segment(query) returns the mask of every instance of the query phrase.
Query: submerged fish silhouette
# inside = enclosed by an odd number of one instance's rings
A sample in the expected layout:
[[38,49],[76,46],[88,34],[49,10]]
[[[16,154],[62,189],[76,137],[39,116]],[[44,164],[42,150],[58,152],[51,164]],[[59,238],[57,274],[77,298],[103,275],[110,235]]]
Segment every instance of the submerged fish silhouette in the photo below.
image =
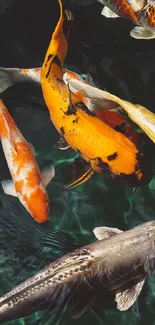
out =
[[78,249],[60,258],[18,286],[10,292],[0,298],[0,324],[5,322],[11,320],[25,316],[39,310],[56,307],[69,306],[72,318],[77,318],[83,314],[87,309],[92,299],[97,296],[109,292],[115,293],[115,300],[117,304],[117,309],[121,311],[129,309],[136,300],[141,291],[147,275],[153,275],[154,271],[155,251],[155,221],[151,221],[124,232],[116,228],[101,227],[95,228],[93,232],[98,239],[98,241]]
[[4,14],[11,8],[15,1],[13,0],[1,0],[0,3],[0,17],[3,13]]

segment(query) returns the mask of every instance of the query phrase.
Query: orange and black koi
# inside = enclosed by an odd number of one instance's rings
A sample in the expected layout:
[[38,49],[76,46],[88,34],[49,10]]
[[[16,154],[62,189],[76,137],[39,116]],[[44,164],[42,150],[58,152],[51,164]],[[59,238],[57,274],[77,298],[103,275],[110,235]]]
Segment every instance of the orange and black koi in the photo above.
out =
[[[89,111],[84,103],[73,93],[69,91],[69,87],[64,83],[63,78],[64,71],[63,64],[68,48],[68,34],[73,18],[71,13],[64,11],[60,0],[58,0],[60,8],[60,17],[51,39],[43,64],[41,74],[41,84],[44,98],[49,110],[51,120],[59,133],[73,149],[80,153],[81,157],[86,161],[85,165],[84,172],[80,174],[78,182],[76,177],[76,186],[87,180],[95,171],[99,173],[105,173],[114,178],[118,177],[126,180],[129,185],[136,186],[140,186],[149,182],[152,176],[149,165],[144,156],[130,140],[120,132],[116,131],[99,119],[93,113]],[[73,184],[75,180],[73,177]],[[71,184],[69,188],[73,187]]]

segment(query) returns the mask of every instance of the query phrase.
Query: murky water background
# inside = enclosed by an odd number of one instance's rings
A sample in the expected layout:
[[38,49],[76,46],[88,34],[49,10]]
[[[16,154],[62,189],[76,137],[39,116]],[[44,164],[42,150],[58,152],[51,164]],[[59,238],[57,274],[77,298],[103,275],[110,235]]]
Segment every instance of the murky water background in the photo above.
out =
[[[126,229],[155,218],[155,177],[148,186],[139,189],[133,194],[129,188],[99,175],[95,175],[86,183],[75,189],[66,192],[63,188],[65,182],[65,168],[76,155],[71,149],[64,151],[59,151],[55,145],[59,137],[51,122],[39,85],[25,83],[14,86],[3,94],[2,98],[9,111],[26,139],[32,143],[36,150],[38,163],[40,167],[54,162],[56,170],[56,176],[47,188],[51,204],[51,215],[48,223],[40,225],[33,220],[16,198],[5,195],[1,188],[0,197],[0,295],[2,295],[58,257],[76,248],[95,240],[91,230],[96,226],[111,226]],[[102,6],[94,1],[85,1],[85,3],[93,3],[88,6],[80,6],[81,1],[64,1],[70,8],[76,12],[69,44],[69,51],[66,61],[66,67],[80,73],[91,73],[97,85],[123,98],[143,105],[155,112],[155,40],[143,41],[134,40],[129,37],[129,32],[134,25],[125,19],[116,19],[110,20],[103,18],[100,14]],[[41,66],[52,33],[59,15],[57,0],[38,1],[34,0],[18,0],[6,1],[7,7],[4,11],[4,3],[0,2],[0,66],[27,68]],[[19,320],[12,321],[6,324],[15,325],[19,324],[26,325],[80,324],[101,325],[137,325],[144,324],[155,325],[155,279],[148,279],[137,303],[128,312],[120,312],[116,310],[112,297],[104,297],[98,300],[94,306],[78,320],[71,320],[65,310],[56,310],[37,313]],[[11,178],[1,148],[0,149],[0,180]],[[148,140],[147,149],[154,167],[155,147]]]

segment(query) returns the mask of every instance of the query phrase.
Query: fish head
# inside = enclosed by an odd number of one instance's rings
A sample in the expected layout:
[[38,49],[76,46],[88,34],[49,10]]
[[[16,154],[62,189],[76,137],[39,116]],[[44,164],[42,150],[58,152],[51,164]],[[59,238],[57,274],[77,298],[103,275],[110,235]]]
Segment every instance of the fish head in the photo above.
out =
[[21,193],[17,191],[17,194],[20,201],[26,209],[31,215],[38,223],[43,223],[49,220],[49,212],[50,214],[49,207],[49,201],[47,193],[45,188],[44,188],[41,183],[40,186],[37,186],[31,189],[27,189],[26,193],[23,195],[19,194]]
[[94,256],[96,257],[96,261],[100,264],[102,269],[102,264],[105,265],[105,261],[113,268],[120,266],[122,269],[131,267],[131,269],[137,265],[145,269],[145,271],[147,274],[154,268],[155,252],[155,221],[151,221],[125,231],[116,228],[106,227],[96,227],[93,231],[98,241],[94,247]]

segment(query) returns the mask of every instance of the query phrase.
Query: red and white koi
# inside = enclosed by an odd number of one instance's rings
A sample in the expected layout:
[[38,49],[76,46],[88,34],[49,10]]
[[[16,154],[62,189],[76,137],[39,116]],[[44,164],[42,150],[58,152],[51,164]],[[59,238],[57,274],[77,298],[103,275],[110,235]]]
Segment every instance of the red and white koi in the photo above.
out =
[[122,17],[128,19],[137,25],[131,30],[130,35],[132,37],[136,39],[154,39],[155,37],[155,1],[153,0],[96,0],[99,2],[103,4],[104,6],[103,10],[102,10],[101,14],[107,18],[117,18]]
[[2,181],[2,186],[5,193],[13,196],[17,196],[22,204],[35,220],[40,223],[47,221],[49,217],[49,199],[45,188],[51,180],[55,175],[55,170],[54,165],[44,169],[41,176],[39,168],[34,155],[34,150],[30,147],[28,143],[23,136],[9,113],[2,100],[0,100],[0,135],[2,146],[9,170],[13,181]]

